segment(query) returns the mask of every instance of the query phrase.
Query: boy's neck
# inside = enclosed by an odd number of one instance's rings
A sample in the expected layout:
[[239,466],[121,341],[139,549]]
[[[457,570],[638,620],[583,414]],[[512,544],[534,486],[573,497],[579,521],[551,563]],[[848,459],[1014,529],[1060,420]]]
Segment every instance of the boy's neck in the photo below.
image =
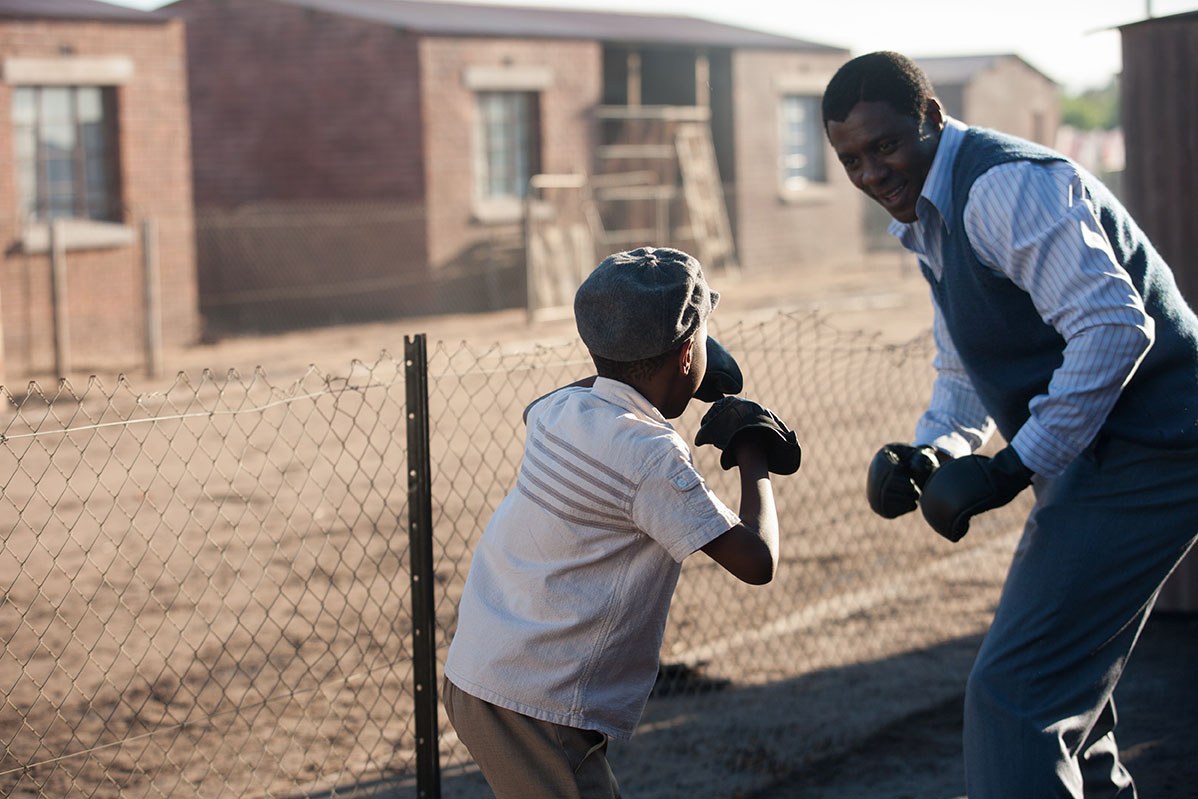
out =
[[684,411],[689,397],[684,400],[680,395],[686,378],[678,370],[667,367],[659,370],[650,378],[638,381],[619,380],[638,392],[667,419],[676,418]]

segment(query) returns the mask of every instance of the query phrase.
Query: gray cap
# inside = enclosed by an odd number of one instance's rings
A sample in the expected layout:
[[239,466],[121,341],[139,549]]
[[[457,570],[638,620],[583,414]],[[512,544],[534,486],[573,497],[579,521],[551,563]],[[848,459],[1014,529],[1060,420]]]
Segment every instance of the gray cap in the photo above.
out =
[[718,303],[719,294],[708,287],[698,260],[682,251],[666,248],[644,247],[607,256],[592,272],[577,290],[574,301],[574,313],[581,340],[593,354],[612,361],[629,362],[660,355],[677,347],[694,334]]

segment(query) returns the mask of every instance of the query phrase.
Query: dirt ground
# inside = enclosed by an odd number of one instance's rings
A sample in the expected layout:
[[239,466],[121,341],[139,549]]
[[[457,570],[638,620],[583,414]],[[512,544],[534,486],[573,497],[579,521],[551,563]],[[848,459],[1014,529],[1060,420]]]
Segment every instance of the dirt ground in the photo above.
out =
[[[1117,732],[1124,761],[1134,777],[1140,799],[1192,799],[1198,796],[1198,699],[1198,614],[1164,613],[1151,617],[1115,695],[1120,720]],[[834,755],[749,796],[754,799],[955,799],[965,796],[961,744],[961,697],[955,696],[941,704],[891,724],[848,751]]]
[[[848,690],[828,693],[827,707],[802,706],[803,716],[778,722],[779,733],[802,736],[818,725],[819,713],[846,715],[858,701],[852,689],[859,685],[873,706],[856,708],[862,719],[857,736],[797,772],[777,766],[776,754],[755,740],[724,741],[718,761],[670,731],[684,716],[666,699],[655,706],[661,722],[645,736],[671,738],[660,751],[671,753],[689,746],[701,763],[736,759],[735,768],[755,774],[752,790],[730,784],[707,785],[708,791],[683,790],[684,776],[662,772],[667,785],[654,791],[636,789],[637,779],[628,779],[628,796],[757,797],[761,799],[857,797],[948,799],[962,795],[959,717],[961,684],[940,686],[934,703],[908,707],[896,681],[927,679],[927,656],[967,665],[977,641],[964,636],[947,647],[908,657],[877,658],[877,667],[890,670],[886,696],[870,696],[865,673],[843,669]],[[576,334],[569,313],[531,321],[518,309],[486,314],[423,318],[229,339],[166,353],[164,374],[153,377],[130,370],[125,373],[138,392],[169,387],[179,372],[195,377],[206,369],[219,375],[233,369],[246,376],[261,368],[276,386],[305,373],[311,364],[334,373],[356,359],[370,361],[384,351],[402,355],[405,337],[424,332],[431,342],[497,344],[506,351],[572,340]],[[912,262],[896,254],[881,254],[862,263],[768,275],[715,274],[708,276],[723,298],[710,326],[715,337],[729,327],[768,319],[783,311],[815,311],[841,330],[866,332],[883,342],[901,343],[925,333],[931,322],[926,289]],[[1123,746],[1143,797],[1198,797],[1198,737],[1193,720],[1198,717],[1198,692],[1193,677],[1198,666],[1198,618],[1187,616],[1163,616],[1151,622],[1119,693]],[[878,619],[849,614],[841,628],[844,635],[885,641]],[[819,686],[799,682],[777,690],[797,695]],[[744,711],[731,696],[727,707],[712,706],[729,716]],[[467,773],[454,796],[472,796]],[[760,717],[746,718],[746,730],[764,730]],[[869,726],[871,711],[883,722]]]
[[[1198,670],[1198,615],[1170,613],[1152,617],[1119,688],[1120,740],[1142,799],[1198,797]],[[404,336],[425,332],[431,341],[499,342],[510,348],[569,340],[576,334],[569,314],[531,322],[520,309],[476,315],[421,318],[222,341],[169,354],[167,375],[180,371],[197,374],[201,369],[250,371],[260,366],[275,380],[303,372],[310,363],[335,368],[351,357],[369,358],[381,351],[402,352]],[[865,262],[800,273],[750,277],[734,274],[708,276],[724,297],[711,325],[715,336],[723,326],[769,317],[780,311],[815,310],[845,330],[867,330],[885,341],[904,342],[926,331],[931,321],[925,287],[911,260],[887,252]],[[964,796],[960,735],[960,691],[952,687],[945,701],[888,725],[848,750],[820,760],[798,773],[780,774],[773,785],[753,793],[726,794],[767,799],[951,799]]]

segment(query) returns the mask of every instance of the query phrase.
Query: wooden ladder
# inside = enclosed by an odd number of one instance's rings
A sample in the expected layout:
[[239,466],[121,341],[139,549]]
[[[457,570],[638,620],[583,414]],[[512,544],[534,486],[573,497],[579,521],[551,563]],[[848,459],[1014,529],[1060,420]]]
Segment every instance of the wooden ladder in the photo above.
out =
[[710,130],[706,124],[687,123],[678,125],[675,138],[675,143],[685,202],[698,250],[695,254],[706,268],[736,269],[731,229]]

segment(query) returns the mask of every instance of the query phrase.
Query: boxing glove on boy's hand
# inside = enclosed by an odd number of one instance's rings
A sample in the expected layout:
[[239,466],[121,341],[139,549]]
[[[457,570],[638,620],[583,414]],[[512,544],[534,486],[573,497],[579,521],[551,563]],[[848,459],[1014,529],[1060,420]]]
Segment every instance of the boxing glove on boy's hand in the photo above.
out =
[[867,498],[871,509],[883,518],[892,519],[915,510],[923,486],[940,464],[933,447],[923,446],[917,447],[899,443],[891,443],[882,447],[876,454],[870,464],[867,479]]
[[758,436],[766,451],[767,466],[770,472],[783,475],[794,474],[801,464],[801,449],[794,432],[771,411],[755,402],[741,397],[730,396],[717,400],[702,418],[695,440],[696,446],[711,444],[722,451],[720,462],[723,469],[730,470],[736,463],[735,448],[738,437],[745,435]]
[[743,377],[739,366],[731,354],[712,337],[708,335],[706,347],[707,371],[693,397],[706,403],[712,403],[726,395],[738,394],[743,388]]
[[1034,473],[1024,465],[1013,448],[1008,446],[991,458],[978,455],[971,455],[947,462],[934,472],[925,484],[919,505],[927,522],[938,533],[954,543],[959,540],[968,532],[970,520],[976,514],[1005,505],[1030,484]]

